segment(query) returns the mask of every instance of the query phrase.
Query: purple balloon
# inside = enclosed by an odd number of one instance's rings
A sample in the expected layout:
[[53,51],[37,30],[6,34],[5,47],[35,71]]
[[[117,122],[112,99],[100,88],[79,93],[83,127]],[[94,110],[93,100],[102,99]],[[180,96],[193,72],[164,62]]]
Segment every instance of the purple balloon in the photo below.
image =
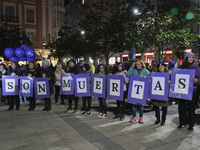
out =
[[21,48],[17,48],[15,51],[15,55],[20,58],[24,56],[25,56],[25,51]]
[[25,44],[23,44],[23,46],[22,44],[20,48],[25,49],[25,50],[29,49],[29,46]]
[[19,60],[22,61],[26,61],[28,59],[25,57],[20,57]]
[[11,57],[10,60],[12,62],[18,61],[18,58],[16,57]]
[[34,57],[35,55],[35,50],[31,48],[30,48],[26,50],[26,56],[29,57]]
[[35,57],[28,57],[27,60],[28,62],[32,62],[35,61]]
[[5,56],[9,58],[15,55],[15,53],[14,49],[10,48],[6,48],[4,51]]

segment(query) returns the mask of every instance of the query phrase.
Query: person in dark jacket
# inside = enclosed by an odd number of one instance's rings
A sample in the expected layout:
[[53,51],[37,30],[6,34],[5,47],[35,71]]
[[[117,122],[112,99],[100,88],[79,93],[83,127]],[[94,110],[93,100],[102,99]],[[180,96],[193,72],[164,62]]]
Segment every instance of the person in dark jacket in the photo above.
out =
[[[8,96],[9,104],[9,108],[6,110],[8,111],[12,110],[14,107],[14,101],[15,99],[16,109],[17,110],[19,110],[20,104],[19,96],[17,95],[13,95],[15,96]],[[19,69],[17,69],[17,63],[16,62],[12,62],[11,67],[11,69],[9,69],[8,74],[8,75],[15,76],[13,75],[18,75],[18,80],[20,78],[21,74],[21,70]]]
[[[53,85],[55,81],[55,77],[53,71],[49,66],[49,62],[47,60],[43,60],[42,63],[42,67],[41,71],[40,76],[44,78],[48,78],[49,83],[50,97],[53,92],[54,88],[54,87]],[[50,111],[51,109],[51,98],[44,98],[45,106],[43,110],[41,111]]]
[[[83,110],[82,114],[86,114],[86,112],[89,116],[91,112],[90,110],[91,108],[91,98],[93,97],[90,96],[86,96],[88,97],[82,97],[83,99],[83,104],[82,102]],[[83,67],[83,74],[90,74],[90,70],[89,72],[90,68],[89,64],[84,64]],[[86,107],[86,101],[88,103],[88,107]]]
[[187,124],[189,124],[189,128],[188,129],[189,131],[193,131],[195,129],[193,129],[195,122],[195,106],[197,87],[198,86],[200,85],[200,68],[197,66],[192,63],[194,63],[194,59],[195,55],[191,52],[185,54],[183,65],[179,68],[184,69],[194,69],[195,71],[195,76],[193,80],[194,80],[193,96],[192,101],[189,100],[179,99],[178,105],[179,115],[179,126],[177,128],[179,129],[185,127],[186,127]]
[[[26,73],[25,76],[32,77],[34,79],[36,77],[40,77],[40,73],[38,72],[37,71],[35,67],[35,66],[34,62],[30,62],[29,64],[29,68],[28,68]],[[36,101],[35,94],[33,91],[33,97],[29,97],[29,107],[28,111],[35,110],[36,106]]]
[[[71,73],[78,74],[80,73],[78,67],[76,65],[76,61],[73,59],[71,59],[67,62],[68,66],[65,72],[67,73]],[[68,109],[64,112],[72,111],[72,100],[76,101],[75,102],[75,107],[73,113],[76,113],[78,110],[78,97],[75,97],[75,95],[69,95],[68,100],[69,108],[66,108]]]
[[[154,107],[156,120],[155,123],[156,125],[160,123],[161,122],[161,125],[164,126],[165,124],[167,113],[167,107],[171,105],[171,100],[170,97],[168,101],[154,100],[153,99],[151,100]],[[158,65],[158,71],[161,73],[168,72],[168,69],[166,64],[164,63],[162,63]],[[161,121],[160,120],[160,107],[162,107],[162,114]],[[170,83],[170,81],[167,82]]]
[[[100,112],[98,115],[99,118],[101,118],[105,119],[107,116],[107,109],[106,98],[102,98],[98,97],[99,104]],[[97,74],[102,75],[106,75],[107,73],[106,72],[106,68],[104,64],[101,64],[97,66]]]

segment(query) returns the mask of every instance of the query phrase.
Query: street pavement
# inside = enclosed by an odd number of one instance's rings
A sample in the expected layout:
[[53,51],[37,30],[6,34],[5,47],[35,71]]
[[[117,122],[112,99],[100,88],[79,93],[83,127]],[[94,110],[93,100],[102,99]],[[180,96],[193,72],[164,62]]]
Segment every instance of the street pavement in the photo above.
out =
[[44,108],[43,101],[37,100],[37,107],[35,111],[28,111],[28,103],[21,104],[20,110],[5,111],[9,107],[4,103],[0,102],[0,150],[99,150],[124,150],[122,149],[132,150],[200,150],[200,110],[196,109],[196,124],[192,132],[187,130],[187,128],[177,129],[178,122],[177,105],[168,106],[168,112],[166,124],[165,126],[157,125],[154,124],[155,120],[155,116],[154,111],[144,112],[144,124],[134,123],[136,124],[129,123],[131,115],[126,114],[125,121],[113,120],[114,114],[114,109],[116,106],[116,101],[112,100],[107,100],[108,112],[108,116],[106,119],[98,118],[98,102],[97,98],[93,97],[92,102],[92,110],[90,115],[81,115],[81,98],[79,101],[79,110],[75,115],[71,112],[64,113],[68,105],[55,104],[53,99],[52,102],[52,111],[46,112],[40,111]]

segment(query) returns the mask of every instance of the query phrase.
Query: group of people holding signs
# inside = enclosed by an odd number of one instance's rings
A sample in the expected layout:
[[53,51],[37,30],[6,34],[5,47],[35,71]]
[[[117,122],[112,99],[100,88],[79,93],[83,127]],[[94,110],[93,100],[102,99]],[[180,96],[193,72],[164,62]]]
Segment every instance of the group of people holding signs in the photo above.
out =
[[[136,116],[137,109],[139,112],[139,123],[144,124],[143,115],[143,105],[146,104],[147,98],[150,98],[154,106],[156,119],[155,124],[165,125],[167,112],[167,108],[171,103],[172,99],[178,99],[179,119],[179,124],[178,128],[182,128],[189,124],[188,130],[192,131],[195,121],[195,105],[197,88],[200,84],[200,71],[199,67],[193,64],[195,55],[190,52],[185,54],[183,65],[179,68],[174,68],[169,71],[167,65],[164,63],[157,65],[157,70],[150,72],[146,69],[145,63],[141,60],[135,60],[129,70],[127,72],[123,63],[118,63],[116,72],[112,75],[106,73],[105,65],[101,64],[98,66],[96,74],[90,74],[90,67],[87,63],[83,65],[83,73],[80,75],[76,63],[73,59],[68,61],[68,68],[64,71],[59,63],[55,72],[55,76],[53,78],[52,72],[49,68],[48,61],[44,60],[42,69],[38,71],[35,70],[34,63],[29,63],[29,69],[26,76],[20,76],[19,72],[12,62],[12,69],[8,76],[2,76],[2,83],[3,95],[6,95],[10,97],[10,106],[8,110],[13,109],[13,100],[16,99],[16,108],[19,109],[19,103],[17,97],[20,90],[20,95],[30,97],[30,110],[35,110],[35,98],[45,98],[45,107],[43,110],[51,111],[51,103],[50,96],[53,90],[53,84],[55,80],[56,100],[60,94],[63,103],[66,96],[69,101],[69,106],[66,111],[67,112],[72,110],[72,101],[75,101],[74,113],[78,112],[78,98],[83,97],[83,110],[82,114],[91,114],[91,102],[92,96],[98,97],[100,110],[98,117],[105,118],[107,117],[107,113],[106,98],[117,100],[117,111],[114,119],[118,118],[123,121],[125,117],[125,107],[126,91],[128,92],[126,101],[132,105],[132,117],[129,122],[133,123],[137,121]],[[162,117],[160,114],[160,107],[162,107]]]

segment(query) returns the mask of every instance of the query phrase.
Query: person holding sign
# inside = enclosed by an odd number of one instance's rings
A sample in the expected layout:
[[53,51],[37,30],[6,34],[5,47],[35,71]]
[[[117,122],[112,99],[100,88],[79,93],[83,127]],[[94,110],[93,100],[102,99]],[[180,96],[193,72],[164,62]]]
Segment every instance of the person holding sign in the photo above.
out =
[[[52,69],[51,68],[50,66],[49,68],[49,62],[47,60],[43,60],[42,62],[41,77],[46,78],[48,78],[49,83],[50,95],[53,93],[53,86],[55,79],[55,77]],[[45,106],[43,110],[41,111],[50,111],[51,109],[51,98],[44,98]]]
[[[107,117],[107,109],[106,98],[102,98],[98,97],[99,105],[99,106],[101,113],[99,113],[98,117],[100,118],[104,118],[103,119]],[[105,75],[106,74],[105,70],[106,71],[105,65],[104,64],[100,64],[97,68],[97,74],[101,75]]]
[[[149,76],[149,71],[147,70],[145,65],[143,61],[141,60],[136,60],[135,68],[131,71],[129,75],[134,76],[136,76],[144,78],[148,78]],[[137,107],[139,110],[139,123],[142,124],[144,123],[143,118],[143,105],[141,104],[133,103],[132,108],[132,117],[130,121],[128,122],[132,123],[136,122],[136,117]]]
[[[6,110],[8,111],[12,110],[14,107],[14,101],[15,99],[16,109],[17,110],[19,110],[20,104],[19,96],[17,95],[13,96],[8,96],[9,104],[10,105],[8,109]],[[21,74],[21,70],[17,68],[17,63],[16,62],[12,62],[11,67],[12,68],[8,71],[8,75],[9,75],[13,76],[18,75],[18,80],[20,78]]]
[[125,93],[127,89],[127,85],[126,84],[128,83],[129,79],[127,76],[127,70],[126,72],[125,67],[123,63],[118,63],[117,67],[118,71],[113,75],[123,76],[124,78],[124,96],[123,101],[121,101],[117,100],[117,112],[114,118],[113,119],[121,118],[120,119],[120,121],[123,121],[125,118],[125,114],[124,116],[125,112]]
[[[83,108],[83,112],[80,114],[86,114],[86,112],[89,116],[91,114],[91,110],[90,112],[91,106],[91,96],[87,96],[89,97],[82,97],[83,99],[83,103],[82,104]],[[83,74],[90,74],[90,68],[89,64],[84,64],[83,67]],[[86,105],[86,101],[88,104],[88,108]]]
[[[78,67],[76,65],[76,61],[73,59],[71,59],[67,62],[68,66],[66,71],[64,72],[69,73],[79,74],[80,73]],[[69,107],[65,112],[72,111],[72,100],[76,101],[75,102],[75,107],[73,113],[79,112],[78,111],[78,97],[75,97],[75,95],[69,95],[68,101]]]
[[[26,73],[25,74],[26,76],[34,78],[37,77],[38,77],[41,75],[35,70],[35,66],[34,62],[30,62],[29,65],[29,67]],[[29,97],[29,107],[28,111],[33,110],[35,110],[36,106],[36,100],[34,92],[33,93],[33,97]]]
[[[55,76],[55,103],[59,102],[58,101],[59,94],[60,92],[60,87],[61,73],[65,73],[65,72],[62,68],[62,66],[59,62],[57,65],[57,68],[54,74]],[[61,104],[64,104],[64,96],[62,95],[60,95],[61,97]]]
[[[153,105],[154,105],[155,115],[156,119],[157,119],[155,123],[156,125],[160,123],[160,108],[158,107],[162,107],[162,118],[161,125],[164,126],[165,124],[166,117],[167,113],[167,107],[171,105],[171,102],[169,101],[153,100],[151,100]],[[164,73],[164,72],[168,72],[168,69],[166,64],[164,63],[160,64],[159,63],[158,68],[159,72]],[[156,85],[156,89],[158,86],[158,89],[161,85],[160,84],[158,81],[159,84]],[[170,83],[170,81],[167,82]]]
[[[179,129],[185,127],[187,124],[188,122],[189,126],[188,130],[191,131],[195,130],[193,129],[195,122],[195,104],[197,88],[200,84],[200,68],[197,66],[192,63],[194,63],[194,59],[195,55],[191,52],[189,52],[185,54],[183,65],[179,68],[184,69],[194,69],[195,71],[194,83],[193,94],[192,101],[190,100],[179,99],[178,105],[179,115],[179,126],[177,128]],[[185,84],[183,83],[182,83],[183,85]]]

